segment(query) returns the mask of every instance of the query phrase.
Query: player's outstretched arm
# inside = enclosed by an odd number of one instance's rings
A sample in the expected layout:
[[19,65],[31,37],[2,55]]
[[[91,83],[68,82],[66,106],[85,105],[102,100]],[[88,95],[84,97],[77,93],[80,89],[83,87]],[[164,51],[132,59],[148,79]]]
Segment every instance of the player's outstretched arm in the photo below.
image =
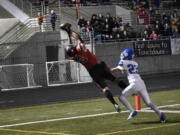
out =
[[110,68],[110,69],[111,72],[115,72],[120,70],[123,71],[124,69],[124,67],[120,66],[116,66],[118,67]]
[[76,41],[77,39],[79,43],[84,43],[84,42],[78,33],[77,33],[73,31],[72,32],[72,37],[76,39]]
[[117,67],[113,67],[115,68],[110,68],[111,73],[112,72],[115,72],[119,70]]
[[76,39],[78,42],[79,46],[82,46],[80,47],[78,48],[81,49],[79,48],[83,49],[85,52],[86,50],[85,43],[84,42],[78,33],[77,33],[73,31],[72,33],[72,37]]
[[69,39],[69,44],[72,45],[73,44],[72,39],[72,37],[76,39],[81,46],[85,49],[85,45],[83,40],[82,39],[79,34],[71,30],[71,24],[70,24],[66,22],[67,23],[64,23],[60,25],[60,29],[61,29],[67,32]]

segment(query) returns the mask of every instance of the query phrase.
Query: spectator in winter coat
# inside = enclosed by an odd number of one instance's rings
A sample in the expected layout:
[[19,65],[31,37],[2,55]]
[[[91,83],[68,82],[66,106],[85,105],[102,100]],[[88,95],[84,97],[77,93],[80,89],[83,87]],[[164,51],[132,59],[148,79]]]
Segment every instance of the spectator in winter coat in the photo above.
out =
[[[96,24],[95,23],[98,19],[97,20],[97,15],[95,14],[94,13],[91,17],[91,18],[90,22],[93,27],[95,27]],[[99,21],[98,20],[98,22],[99,22]]]
[[78,26],[79,26],[82,32],[85,32],[86,28],[85,27],[87,23],[83,16],[81,16],[78,22]]
[[97,19],[101,25],[104,25],[105,23],[105,18],[104,17],[100,12],[97,17]]
[[45,19],[45,16],[42,16],[40,12],[38,12],[37,15],[37,22],[39,26],[41,33],[42,31],[42,29],[43,19]]
[[55,14],[54,10],[51,10],[50,20],[51,22],[53,32],[54,30],[55,32],[55,25],[57,17],[56,12]]
[[90,22],[91,21],[87,21],[87,23],[85,27],[86,29],[86,36],[90,38],[91,38],[92,34],[93,27],[92,26]]

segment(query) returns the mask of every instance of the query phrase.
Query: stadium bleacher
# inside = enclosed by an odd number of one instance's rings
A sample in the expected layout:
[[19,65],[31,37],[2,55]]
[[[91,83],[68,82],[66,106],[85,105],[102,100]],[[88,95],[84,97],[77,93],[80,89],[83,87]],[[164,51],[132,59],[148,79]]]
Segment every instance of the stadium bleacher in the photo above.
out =
[[[137,135],[141,134],[156,135],[176,135],[180,134],[179,126],[180,122],[179,116],[180,112],[180,25],[180,0],[0,0],[0,91],[0,135],[17,135],[24,134],[39,135],[43,134],[50,135],[88,135],[133,134]],[[159,117],[154,117],[154,112],[143,103],[138,102],[138,106],[142,108],[138,112],[138,116],[127,122],[129,111],[121,104],[121,100],[117,101],[123,90],[109,81],[107,83],[115,99],[122,109],[121,113],[117,113],[107,99],[103,98],[104,94],[92,80],[87,71],[82,64],[72,60],[67,59],[65,48],[69,43],[67,33],[59,29],[59,25],[65,22],[72,23],[72,30],[78,32],[85,42],[86,46],[100,61],[104,61],[108,67],[115,67],[120,59],[120,55],[123,50],[128,48],[133,50],[135,54],[135,61],[138,62],[139,72],[146,84],[150,96],[152,100],[157,106],[167,117],[166,123],[160,124]],[[102,21],[98,16],[100,14],[104,16],[110,15],[116,22],[113,27],[113,33],[108,33],[108,24],[100,28],[105,33],[100,33],[100,37],[104,35],[104,39],[99,42],[95,38],[95,27],[92,28],[92,36],[86,36],[87,31],[78,26],[81,16],[87,21],[91,20],[91,16],[95,16],[95,20]],[[52,27],[50,18],[52,9],[56,12],[57,17],[55,31]],[[128,83],[126,76],[123,72],[118,72],[113,74],[120,79]],[[127,98],[134,108],[137,103],[132,96]],[[137,70],[133,74],[138,72],[136,65],[130,65],[129,71]],[[42,24],[39,25],[37,16],[43,18]],[[73,45],[77,45],[77,41],[73,39]],[[119,38],[113,38],[115,32]],[[160,119],[162,119],[162,113],[160,113]],[[124,38],[121,34],[125,33]]]
[[[128,1],[118,1],[112,0],[110,5],[102,3],[98,4],[88,5],[80,4],[77,8],[76,4],[72,5],[64,5],[63,1],[55,0],[49,2],[48,9],[46,6],[46,12],[37,0],[27,2],[19,4],[18,0],[14,0],[10,2],[13,2],[20,10],[21,8],[23,13],[24,9],[29,9],[25,12],[30,18],[23,22],[19,22],[14,25],[10,28],[3,25],[4,28],[7,28],[7,31],[1,36],[0,41],[3,46],[1,50],[1,63],[16,64],[23,63],[21,62],[15,62],[10,59],[16,59],[17,55],[20,51],[24,52],[25,46],[27,43],[27,49],[29,44],[35,44],[31,46],[35,48],[35,46],[44,42],[44,50],[42,48],[38,51],[44,54],[40,57],[45,57],[42,62],[41,60],[35,62],[32,59],[37,59],[37,55],[32,58],[28,58],[22,55],[23,62],[27,61],[27,63],[31,62],[38,65],[34,67],[38,69],[36,70],[41,70],[43,66],[42,66],[46,60],[46,52],[42,52],[46,50],[46,46],[61,45],[67,45],[67,40],[63,33],[59,34],[59,24],[65,22],[70,22],[74,30],[80,33],[86,39],[88,44],[90,43],[94,46],[99,45],[94,39],[94,36],[90,41],[79,28],[77,24],[78,24],[78,20],[80,16],[83,16],[86,20],[90,20],[92,15],[102,13],[105,17],[108,12],[113,17],[115,17],[124,27],[127,32],[128,30],[128,38],[124,40],[120,36],[120,40],[108,40],[107,44],[112,44],[117,43],[122,44],[130,44],[129,41],[133,41],[142,40],[143,38],[141,34],[145,29],[145,25],[141,24],[138,17],[137,13],[137,9],[131,9],[130,5]],[[53,8],[58,17],[56,24],[56,30],[54,33],[52,30],[50,20],[50,12]],[[39,11],[42,15],[46,16],[43,22],[43,31],[40,31],[39,26],[36,18]],[[46,86],[46,79],[43,75],[43,77],[37,77],[38,82],[42,82],[43,86]],[[162,17],[160,14],[164,9],[161,4],[160,6],[162,8],[155,8],[159,16],[157,17],[158,19]],[[154,22],[149,21],[145,23],[153,28]],[[9,13],[5,11],[2,17],[3,19],[6,13],[7,13],[7,19],[13,17],[8,15]],[[165,10],[168,14],[169,17],[173,11],[169,9]],[[108,60],[110,65],[113,65],[116,61]],[[104,45],[107,41],[102,41]],[[18,49],[21,45],[23,49]],[[179,11],[177,7],[177,12],[179,15]],[[28,6],[21,6],[25,4]],[[0,10],[3,10],[1,6]],[[78,16],[76,15],[78,10]],[[42,38],[38,38],[39,35]],[[50,39],[56,39],[54,41]],[[54,44],[49,42],[54,42]],[[32,61],[28,61],[30,59],[32,60]],[[125,41],[124,43],[120,42]],[[44,68],[42,71],[44,72]]]

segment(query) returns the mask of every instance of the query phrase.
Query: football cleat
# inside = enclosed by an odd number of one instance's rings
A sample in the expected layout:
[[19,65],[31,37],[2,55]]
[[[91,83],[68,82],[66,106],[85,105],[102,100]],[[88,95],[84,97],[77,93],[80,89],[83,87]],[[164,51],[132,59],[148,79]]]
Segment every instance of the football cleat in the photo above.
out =
[[114,106],[117,112],[120,113],[121,111],[121,110],[118,104],[114,104]]
[[166,121],[166,115],[163,113],[162,112],[160,119],[161,123],[165,123]]
[[67,32],[69,36],[70,34],[71,36],[71,24],[66,22],[67,23],[64,23],[60,25],[60,29],[61,29]]
[[127,120],[129,120],[136,116],[138,113],[137,111],[132,111],[134,112],[131,112]]

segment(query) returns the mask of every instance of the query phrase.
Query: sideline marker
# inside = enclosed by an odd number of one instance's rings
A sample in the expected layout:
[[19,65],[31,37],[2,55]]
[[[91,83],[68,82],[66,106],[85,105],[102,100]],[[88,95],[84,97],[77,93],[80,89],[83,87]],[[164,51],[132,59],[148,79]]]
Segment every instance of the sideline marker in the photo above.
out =
[[141,110],[141,98],[138,94],[138,96],[135,96],[136,109],[137,110]]

